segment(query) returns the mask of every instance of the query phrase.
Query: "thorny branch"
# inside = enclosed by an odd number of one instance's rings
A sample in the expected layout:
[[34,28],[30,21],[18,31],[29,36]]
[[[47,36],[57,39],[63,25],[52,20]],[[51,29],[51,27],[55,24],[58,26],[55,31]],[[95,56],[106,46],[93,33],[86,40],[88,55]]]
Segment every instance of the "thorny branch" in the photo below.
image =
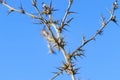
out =
[[[108,11],[110,12],[110,16],[108,20],[106,22],[105,19],[102,15],[101,22],[101,26],[99,30],[97,30],[97,32],[91,37],[87,40],[85,40],[85,37],[82,41],[82,45],[81,45],[76,49],[71,53],[73,54],[79,52],[82,48],[83,47],[88,43],[93,40],[95,40],[95,39],[97,36],[102,34],[104,28],[108,26],[106,25],[110,23],[111,22],[115,22],[113,23],[117,24],[116,16],[114,14],[115,12],[118,8],[118,0],[116,0],[113,4],[112,10]],[[84,37],[84,36],[83,35],[83,37]]]
[[38,23],[44,25],[43,30],[42,28],[41,32],[43,36],[46,40],[48,43],[48,47],[50,51],[50,53],[55,53],[56,50],[61,51],[64,57],[65,61],[63,61],[62,66],[58,68],[57,67],[58,71],[59,72],[55,72],[55,75],[49,80],[54,80],[55,78],[61,74],[65,73],[70,75],[72,80],[76,80],[75,76],[77,73],[79,69],[80,68],[75,68],[75,61],[73,61],[73,59],[77,60],[77,57],[80,57],[84,55],[84,50],[82,48],[88,43],[93,40],[95,40],[95,38],[99,35],[101,35],[104,29],[110,22],[115,22],[113,23],[117,24],[116,16],[114,14],[115,12],[118,8],[118,0],[116,0],[113,4],[112,10],[110,10],[110,16],[106,21],[103,15],[101,18],[101,25],[100,29],[97,30],[95,34],[93,34],[90,38],[89,37],[86,41],[85,36],[82,36],[82,44],[72,52],[71,53],[67,52],[66,48],[65,50],[66,43],[63,36],[62,37],[61,33],[65,28],[65,26],[69,25],[69,24],[73,19],[74,18],[68,19],[68,15],[70,15],[70,14],[75,12],[71,11],[70,10],[73,3],[73,0],[68,0],[68,5],[64,15],[62,19],[61,18],[61,22],[58,21],[60,20],[54,20],[52,16],[53,12],[56,11],[52,6],[52,0],[51,1],[49,5],[46,5],[43,1],[42,6],[42,10],[39,9],[37,2],[37,0],[30,0],[32,1],[32,5],[36,11],[37,13],[37,15],[29,13],[25,11],[22,5],[21,4],[20,9],[16,9],[11,6],[7,4],[6,0],[0,0],[0,4],[1,4],[6,7],[7,7],[9,11],[8,14],[12,13],[13,12],[18,12],[22,14],[24,14],[31,17],[32,19],[36,19],[41,23]]
[[73,0],[69,0],[69,3],[67,9],[63,18],[59,29],[62,31],[66,24],[67,25],[66,23],[65,25],[65,20],[66,20],[68,15],[74,12],[70,11],[71,6],[73,2]]
[[23,8],[22,8],[19,10],[14,8],[6,3],[6,1],[2,0],[0,0],[0,3],[4,6],[8,8],[9,10],[8,14],[12,13],[13,12],[18,12],[22,14],[25,14],[29,16],[34,19],[40,19],[38,17],[33,14],[26,12],[25,13]]

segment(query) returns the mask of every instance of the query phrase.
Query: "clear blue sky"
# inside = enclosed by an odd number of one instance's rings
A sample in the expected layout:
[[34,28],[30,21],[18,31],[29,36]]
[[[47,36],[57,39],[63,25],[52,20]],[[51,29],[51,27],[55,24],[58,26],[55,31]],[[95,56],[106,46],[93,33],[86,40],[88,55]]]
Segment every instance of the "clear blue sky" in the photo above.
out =
[[[31,23],[35,21],[33,20],[29,17],[22,15],[18,13],[13,13],[8,16],[7,13],[7,9],[1,5],[0,6],[0,80],[49,80],[53,75],[52,71],[53,72],[58,71],[54,68],[61,66],[61,58],[63,61],[63,57],[60,52],[55,55],[52,55],[48,54],[48,50],[46,42],[42,37],[40,34],[40,31],[43,26],[34,24]],[[102,36],[98,36],[96,40],[89,43],[84,47],[86,56],[81,59],[79,58],[77,62],[78,66],[81,68],[77,77],[81,78],[81,80],[120,80],[120,30],[120,26],[116,26],[114,23],[110,23],[105,29]],[[110,9],[112,5],[111,5],[114,0],[86,0],[74,0],[74,3],[71,9],[78,13],[71,15],[75,18],[68,29],[69,30],[68,32],[64,32],[65,36],[65,38],[68,42],[68,47],[67,45],[68,50],[72,51],[73,50],[81,43],[81,36],[84,35],[88,38],[95,33],[98,28],[99,30],[100,24],[100,18],[101,14],[105,15],[107,20],[109,16],[108,10]],[[64,12],[67,5],[66,4],[67,0],[53,0],[53,6],[60,10],[54,14],[54,18],[59,19],[63,16],[63,12]],[[33,12],[30,10],[34,10],[31,6],[31,0],[21,0],[22,3],[25,8],[28,12]],[[8,2],[9,4],[15,6],[13,7],[19,8],[19,4],[20,4],[19,0],[9,0]],[[61,75],[55,80],[70,80],[69,76],[67,75]],[[119,25],[120,23],[120,8],[116,13],[118,21]],[[50,0],[39,0],[40,2],[44,1],[49,4]]]

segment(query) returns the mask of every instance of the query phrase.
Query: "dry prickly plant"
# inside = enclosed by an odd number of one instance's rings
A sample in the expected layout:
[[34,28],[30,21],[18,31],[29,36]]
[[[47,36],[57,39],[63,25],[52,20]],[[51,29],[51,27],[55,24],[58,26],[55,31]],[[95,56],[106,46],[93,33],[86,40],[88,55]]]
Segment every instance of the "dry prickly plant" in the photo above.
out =
[[64,15],[62,19],[58,20],[54,20],[54,17],[52,15],[56,10],[52,5],[52,0],[51,1],[49,5],[45,4],[44,2],[40,5],[42,6],[42,10],[38,7],[39,5],[37,4],[38,0],[32,0],[32,5],[36,11],[38,15],[30,13],[25,10],[21,4],[20,9],[17,9],[9,5],[6,0],[0,0],[0,4],[8,8],[9,12],[7,13],[10,14],[14,12],[18,12],[25,15],[29,16],[34,19],[39,21],[39,24],[42,25],[43,25],[43,29],[41,31],[41,35],[43,35],[43,36],[47,42],[49,50],[50,53],[53,54],[57,51],[61,51],[65,60],[62,62],[62,66],[59,67],[57,72],[55,72],[55,75],[50,79],[53,80],[59,75],[64,73],[70,75],[72,80],[78,80],[75,77],[75,76],[78,72],[79,68],[76,68],[75,64],[78,57],[80,57],[84,56],[84,52],[83,47],[91,41],[94,40],[97,36],[102,34],[103,30],[110,22],[115,22],[113,23],[117,24],[116,16],[114,14],[115,12],[118,8],[118,0],[115,1],[112,6],[113,6],[111,10],[108,12],[110,12],[110,16],[106,21],[104,17],[105,16],[101,16],[101,27],[89,38],[87,40],[83,34],[82,39],[82,44],[77,47],[76,49],[71,52],[68,52],[65,48],[66,44],[67,44],[64,37],[62,33],[65,29],[66,31],[66,26],[68,26],[73,19],[73,17],[72,16],[69,20],[68,15],[70,15],[74,13],[74,12],[70,10],[72,6],[73,2],[73,0],[68,0],[68,5]]

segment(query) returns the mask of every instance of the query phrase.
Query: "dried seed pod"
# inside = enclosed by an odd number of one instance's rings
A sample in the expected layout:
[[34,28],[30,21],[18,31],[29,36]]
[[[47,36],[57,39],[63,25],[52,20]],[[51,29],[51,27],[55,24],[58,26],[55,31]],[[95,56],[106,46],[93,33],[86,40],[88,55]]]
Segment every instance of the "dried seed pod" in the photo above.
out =
[[51,14],[52,10],[52,9],[43,2],[42,5],[43,9],[42,13],[46,15],[47,15]]
[[113,4],[113,8],[114,10],[118,9],[118,0],[116,0]]

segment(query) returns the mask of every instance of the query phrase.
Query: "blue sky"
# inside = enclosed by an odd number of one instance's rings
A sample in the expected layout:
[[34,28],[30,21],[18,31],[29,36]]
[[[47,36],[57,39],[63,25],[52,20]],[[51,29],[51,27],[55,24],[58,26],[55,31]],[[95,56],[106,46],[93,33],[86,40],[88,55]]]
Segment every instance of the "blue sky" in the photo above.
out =
[[[39,25],[33,24],[34,20],[33,20],[29,17],[25,15],[22,15],[18,13],[13,13],[9,15],[7,15],[7,8],[6,8],[1,5],[0,6],[0,80],[49,80],[53,75],[52,71],[53,72],[57,71],[56,68],[57,67],[61,66],[61,61],[64,60],[60,52],[55,55],[50,55],[48,52],[47,44],[40,34],[40,30],[41,30],[43,26]],[[86,56],[82,58],[79,58],[77,62],[75,63],[81,68],[78,75],[76,77],[82,78],[80,79],[83,80],[120,80],[120,75],[119,77],[120,71],[120,39],[119,35],[120,33],[120,26],[116,26],[115,24],[111,22],[104,30],[103,35],[97,37],[96,41],[93,41],[89,43],[84,47]],[[111,9],[111,5],[114,0],[104,1],[106,0],[87,0],[89,1],[81,0],[74,0],[74,3],[71,9],[72,10],[76,12],[77,13],[70,16],[74,16],[74,18],[73,23],[72,21],[69,28],[68,26],[68,32],[64,32],[65,38],[68,42],[67,49],[71,51],[75,49],[81,42],[81,36],[84,35],[88,38],[96,32],[100,27],[100,17],[102,13],[106,18],[106,20],[109,16],[108,10]],[[59,9],[57,13],[56,11],[53,15],[55,19],[59,19],[63,16],[65,9],[67,5],[66,4],[67,0],[53,0],[53,6]],[[31,7],[31,0],[21,0],[22,3],[25,8],[28,12],[31,12],[35,10]],[[19,8],[19,4],[20,4],[19,0],[11,0],[7,2],[10,3],[8,4],[15,6],[13,7]],[[69,76],[67,75],[61,75],[55,80],[70,80]],[[117,18],[119,25],[120,23],[120,14],[119,16],[120,8],[116,13]],[[49,0],[44,0],[47,4],[51,1]],[[41,2],[39,4],[43,2],[43,0],[38,0]]]

